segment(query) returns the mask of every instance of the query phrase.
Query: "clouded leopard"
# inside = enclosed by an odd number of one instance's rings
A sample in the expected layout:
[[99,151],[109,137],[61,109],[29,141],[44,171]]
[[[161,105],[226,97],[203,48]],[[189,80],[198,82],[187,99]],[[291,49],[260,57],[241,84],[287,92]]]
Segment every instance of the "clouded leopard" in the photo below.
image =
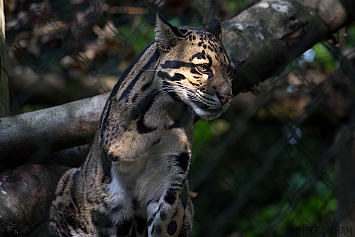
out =
[[91,150],[86,160],[80,168],[72,169],[65,173],[59,182],[50,211],[49,230],[51,236],[157,236],[161,237],[174,236],[189,236],[192,228],[193,207],[188,194],[187,174],[190,164],[194,116],[209,120],[217,118],[227,108],[232,96],[230,71],[232,67],[221,41],[221,26],[217,19],[212,20],[205,30],[189,27],[175,27],[166,22],[158,13],[155,40],[142,51],[120,78],[112,91],[103,111]]

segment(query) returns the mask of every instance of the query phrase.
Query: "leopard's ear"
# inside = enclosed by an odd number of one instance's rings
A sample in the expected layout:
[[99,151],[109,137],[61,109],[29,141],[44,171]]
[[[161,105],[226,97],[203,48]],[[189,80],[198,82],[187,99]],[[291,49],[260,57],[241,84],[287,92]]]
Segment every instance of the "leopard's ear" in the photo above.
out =
[[215,36],[219,41],[222,41],[222,32],[220,20],[217,18],[213,18],[208,24],[205,28],[205,30],[209,32]]
[[156,18],[155,39],[159,49],[165,51],[167,51],[174,47],[177,43],[180,37],[182,36],[178,29],[178,28],[173,26],[164,19],[161,14],[157,13]]

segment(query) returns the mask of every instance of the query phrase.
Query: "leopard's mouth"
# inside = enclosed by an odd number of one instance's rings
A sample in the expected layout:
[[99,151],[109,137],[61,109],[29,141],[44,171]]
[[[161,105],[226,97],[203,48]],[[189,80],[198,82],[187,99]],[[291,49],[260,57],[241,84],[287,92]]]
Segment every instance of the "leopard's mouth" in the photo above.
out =
[[226,104],[222,106],[217,107],[215,106],[213,107],[206,104],[202,102],[198,101],[192,101],[194,102],[190,105],[193,109],[197,115],[203,119],[208,120],[212,120],[217,118],[228,108],[229,104],[229,103]]
[[203,101],[195,96],[193,93],[185,95],[187,94],[173,93],[175,94],[170,94],[175,101],[182,101],[193,109],[196,114],[197,115],[203,119],[208,120],[212,120],[217,118],[225,111],[226,111],[229,106],[229,102],[223,104],[218,101],[217,101],[212,98],[206,101]]

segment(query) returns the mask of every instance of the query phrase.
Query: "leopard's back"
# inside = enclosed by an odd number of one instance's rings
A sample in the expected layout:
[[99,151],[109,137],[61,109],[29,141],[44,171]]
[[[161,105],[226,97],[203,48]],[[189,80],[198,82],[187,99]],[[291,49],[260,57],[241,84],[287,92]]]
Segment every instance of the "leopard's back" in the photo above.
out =
[[91,150],[84,164],[79,169],[71,169],[61,178],[51,207],[49,229],[51,236],[189,236],[192,228],[193,206],[188,194],[187,176],[190,164],[193,134],[193,122],[196,115],[206,119],[215,119],[227,108],[232,95],[229,71],[231,66],[220,39],[221,31],[219,21],[212,21],[207,31],[189,27],[173,27],[158,15],[157,19],[156,38],[132,63],[119,79],[104,108]]

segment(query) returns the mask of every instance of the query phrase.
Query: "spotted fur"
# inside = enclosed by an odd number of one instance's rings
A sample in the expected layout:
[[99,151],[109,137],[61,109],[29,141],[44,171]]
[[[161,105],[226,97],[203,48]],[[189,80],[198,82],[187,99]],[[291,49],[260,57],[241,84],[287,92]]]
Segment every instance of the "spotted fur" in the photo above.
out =
[[221,43],[221,31],[219,21],[214,19],[207,28],[208,31],[189,27],[174,27],[157,15],[156,39],[138,56],[120,78],[114,88],[104,108],[91,150],[84,164],[79,168],[70,170],[64,174],[58,185],[50,212],[49,231],[51,236],[115,236],[120,237],[137,236],[164,237],[173,236],[180,237],[189,236],[192,228],[193,207],[188,194],[187,176],[190,165],[194,115],[207,119],[217,118],[227,107],[232,96],[231,87],[231,79],[228,71],[231,67],[228,57]]

